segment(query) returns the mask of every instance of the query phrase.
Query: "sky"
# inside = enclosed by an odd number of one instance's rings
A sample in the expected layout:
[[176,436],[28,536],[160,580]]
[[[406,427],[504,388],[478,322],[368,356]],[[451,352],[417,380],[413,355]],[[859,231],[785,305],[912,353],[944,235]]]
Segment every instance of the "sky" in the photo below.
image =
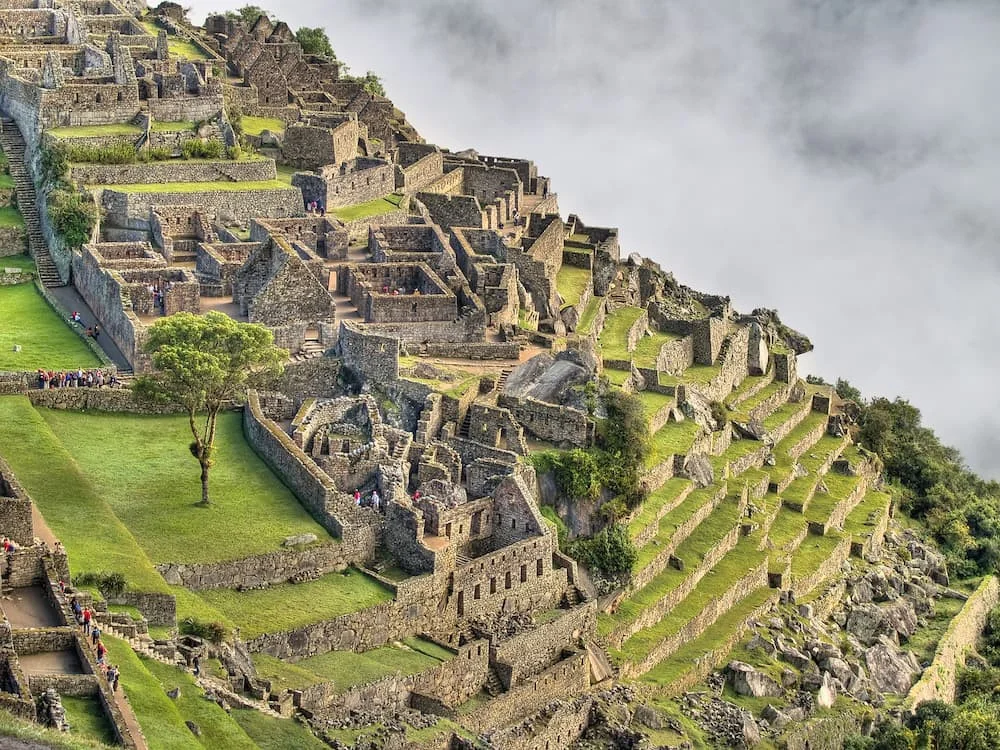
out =
[[[784,322],[810,336],[816,350],[801,359],[800,369],[832,379],[844,376],[868,395],[904,396],[922,410],[927,424],[962,451],[972,468],[1000,479],[1000,338],[996,331],[1000,269],[1000,4],[992,0],[509,0],[500,3],[451,0],[301,0],[279,10],[290,26],[325,26],[339,58],[357,74],[372,69],[382,77],[388,94],[426,140],[450,148],[532,159],[553,181],[563,215],[576,212],[586,224],[619,227],[623,251],[651,257],[689,287],[730,295],[736,309],[777,308]],[[194,0],[192,19],[234,6],[218,0]]]

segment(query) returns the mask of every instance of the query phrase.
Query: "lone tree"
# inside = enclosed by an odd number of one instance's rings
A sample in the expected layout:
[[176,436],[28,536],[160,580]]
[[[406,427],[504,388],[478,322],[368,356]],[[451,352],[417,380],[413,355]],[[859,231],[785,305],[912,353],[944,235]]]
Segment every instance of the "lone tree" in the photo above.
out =
[[[272,333],[261,325],[237,322],[222,313],[212,311],[202,316],[181,312],[159,320],[150,329],[144,349],[152,356],[154,372],[136,379],[137,394],[149,401],[181,405],[187,413],[193,440],[189,449],[199,463],[201,471],[202,498],[198,505],[209,506],[209,474],[214,446],[218,413],[227,402],[240,400],[248,388],[261,387],[280,375],[287,352],[274,345]],[[199,428],[198,418],[204,416],[204,421]]]

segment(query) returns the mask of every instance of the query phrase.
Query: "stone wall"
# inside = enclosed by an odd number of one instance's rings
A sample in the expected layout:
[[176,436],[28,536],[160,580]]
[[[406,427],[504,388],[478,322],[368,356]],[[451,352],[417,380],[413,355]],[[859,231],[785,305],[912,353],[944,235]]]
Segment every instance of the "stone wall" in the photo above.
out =
[[820,565],[815,571],[809,575],[792,581],[791,590],[796,598],[803,598],[823,582],[838,572],[843,564],[849,557],[851,549],[851,538],[844,537],[836,546],[830,555]]
[[596,626],[597,602],[593,600],[566,611],[557,618],[531,630],[516,635],[498,644],[494,651],[494,660],[497,664],[499,676],[506,687],[519,684],[524,678],[542,671],[558,660],[564,650],[592,634]]
[[696,321],[692,324],[692,333],[695,363],[702,365],[713,365],[720,352],[723,340],[727,331],[727,325],[724,320],[717,318],[709,318]]
[[586,413],[566,406],[551,404],[532,398],[520,398],[501,394],[498,404],[510,410],[526,431],[543,440],[553,441],[558,444],[567,443],[579,447],[588,447],[594,438],[594,426]]
[[342,569],[348,564],[341,543],[325,543],[300,549],[288,549],[255,555],[240,559],[215,563],[165,563],[156,566],[166,582],[172,585],[182,585],[193,590],[207,590],[221,588],[253,588],[262,584],[275,585],[287,582],[297,574],[318,570],[320,574]]
[[959,613],[952,620],[938,644],[933,662],[924,671],[921,677],[908,693],[903,704],[908,711],[914,711],[921,702],[935,700],[953,703],[956,697],[956,680],[958,669],[964,666],[965,657],[968,652],[975,649],[976,642],[982,632],[989,614],[1000,602],[1000,585],[996,576],[988,576],[968,599]]
[[588,696],[583,696],[571,702],[560,702],[544,708],[537,715],[540,720],[546,722],[543,728],[539,728],[539,721],[532,722],[530,728],[520,724],[495,731],[490,734],[490,743],[494,750],[547,750],[570,747],[580,737],[590,724],[593,699]]
[[463,717],[463,725],[479,732],[507,726],[553,700],[575,697],[589,688],[589,667],[586,652],[576,652],[536,676],[527,679],[519,686],[492,699],[481,708]]
[[194,182],[214,182],[267,181],[276,179],[275,163],[272,159],[237,160],[191,161],[175,160],[167,162],[152,162],[116,165],[94,164],[74,164],[71,169],[71,177],[86,184],[97,185],[119,185],[149,183]]
[[254,217],[268,217],[279,218],[300,216],[305,212],[300,190],[290,187],[247,190],[209,190],[194,192],[174,192],[168,191],[127,193],[120,190],[107,188],[102,191],[100,206],[118,222],[137,226],[147,220],[151,208],[160,205],[184,205],[205,207],[218,214],[224,213],[231,216],[237,223],[246,224]]
[[420,192],[415,196],[427,209],[434,223],[448,230],[451,226],[485,228],[483,213],[478,201],[471,196],[449,195],[427,192]]
[[109,603],[127,605],[137,608],[150,625],[157,625],[174,626],[176,622],[176,601],[174,596],[169,594],[126,591],[120,596],[109,598]]
[[398,338],[365,331],[343,320],[340,327],[339,344],[340,353],[346,367],[376,382],[389,382],[399,379],[399,367],[400,345]]
[[[25,229],[18,227],[8,227],[4,228],[0,228],[0,258],[25,253],[27,249],[27,235]],[[0,261],[0,268],[2,268],[2,261]]]
[[31,389],[27,394],[33,405],[48,408],[78,411],[126,412],[140,414],[167,414],[184,412],[183,407],[175,404],[159,404],[137,399],[130,388],[94,388]]

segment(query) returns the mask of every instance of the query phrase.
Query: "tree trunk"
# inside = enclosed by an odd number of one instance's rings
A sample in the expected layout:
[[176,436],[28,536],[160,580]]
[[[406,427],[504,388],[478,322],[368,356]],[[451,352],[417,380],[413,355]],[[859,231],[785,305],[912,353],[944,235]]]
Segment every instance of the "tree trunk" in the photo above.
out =
[[210,460],[205,456],[203,451],[203,456],[199,456],[199,461],[201,468],[202,499],[197,505],[206,507],[210,505],[209,492],[209,478]]

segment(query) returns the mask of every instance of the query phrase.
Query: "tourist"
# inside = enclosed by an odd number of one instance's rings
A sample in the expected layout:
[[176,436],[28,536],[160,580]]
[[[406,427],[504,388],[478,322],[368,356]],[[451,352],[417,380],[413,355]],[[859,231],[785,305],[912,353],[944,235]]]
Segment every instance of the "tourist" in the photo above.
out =
[[106,677],[112,692],[113,693],[117,691],[118,675],[118,671],[116,666],[110,665],[106,672]]
[[412,499],[415,501],[420,499],[421,497],[421,492],[417,489],[413,494]]
[[96,646],[100,640],[101,634],[100,628],[95,625],[91,630],[91,634],[92,644]]
[[371,497],[371,505],[373,509],[377,511],[379,510],[380,498],[378,494],[377,490],[373,490]]
[[96,323],[94,324],[92,337],[96,340],[100,334],[100,326]]
[[[60,554],[62,555],[66,554],[65,549],[60,540],[56,540],[54,544],[54,549],[56,554]],[[64,582],[63,583],[65,586]]]
[[89,635],[91,627],[92,612],[88,606],[83,609],[82,617],[83,615],[83,628],[85,635]]
[[196,678],[200,676],[200,659],[196,654],[193,658],[192,665],[193,669],[193,673]]
[[78,625],[82,625],[83,616],[82,615],[82,609],[79,600],[76,598],[74,598],[71,605],[74,616]]
[[354,501],[356,506],[360,506],[361,504],[361,499],[362,497],[360,492],[357,488],[354,493]]
[[99,639],[96,643],[97,661],[99,665],[103,665],[105,657],[107,650],[103,643]]

